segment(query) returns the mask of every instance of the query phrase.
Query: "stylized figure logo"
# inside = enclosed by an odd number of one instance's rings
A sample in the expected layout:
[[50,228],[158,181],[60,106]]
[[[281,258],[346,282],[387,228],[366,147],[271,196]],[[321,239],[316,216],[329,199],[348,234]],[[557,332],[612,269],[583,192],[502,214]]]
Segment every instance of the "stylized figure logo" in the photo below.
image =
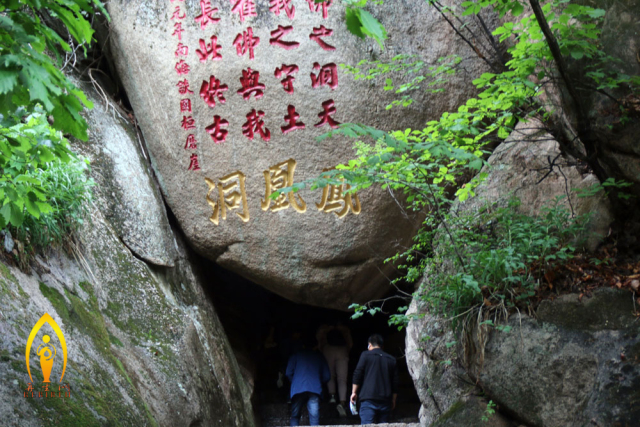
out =
[[[26,352],[25,353],[27,370],[32,383],[33,381],[30,370],[30,352],[33,341],[41,327],[47,322],[55,332],[60,342],[63,353],[63,366],[60,381],[61,383],[65,373],[67,361],[67,357],[66,342],[63,334],[60,328],[53,318],[46,312],[34,326],[27,341]],[[50,376],[52,369],[54,360],[57,354],[56,348],[50,342],[50,337],[44,334],[42,343],[37,350],[37,355],[40,356],[40,362],[44,379],[43,383],[49,383]]]

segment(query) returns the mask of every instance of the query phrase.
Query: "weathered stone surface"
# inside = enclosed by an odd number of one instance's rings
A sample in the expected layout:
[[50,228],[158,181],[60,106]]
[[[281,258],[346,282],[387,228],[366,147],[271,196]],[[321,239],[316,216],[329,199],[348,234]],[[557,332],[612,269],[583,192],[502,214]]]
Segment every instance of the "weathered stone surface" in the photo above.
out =
[[[137,151],[129,145],[136,144],[119,121],[98,106],[89,117],[93,145],[83,146],[86,155],[95,161],[92,176],[100,184],[90,211],[90,220],[79,230],[72,254],[50,251],[48,258],[36,257],[28,276],[0,259],[0,394],[0,424],[10,426],[64,425],[207,426],[253,426],[250,392],[241,374],[234,355],[212,305],[202,289],[204,285],[185,242],[174,236]],[[63,382],[71,385],[71,399],[27,399],[22,395],[29,381],[25,363],[25,346],[32,327],[44,313],[49,313],[61,328],[67,344],[68,360]],[[62,365],[61,348],[54,332],[46,324],[35,337],[34,350],[41,343],[44,334],[50,335],[58,353],[54,361],[51,390],[56,391]],[[42,376],[37,356],[32,355],[30,364],[36,392],[41,389]],[[140,240],[126,240],[133,230],[148,234]],[[119,222],[144,218],[134,230]],[[160,257],[172,262],[173,267],[158,266]],[[169,250],[158,249],[162,242],[170,242]],[[114,198],[121,204],[114,213]],[[141,250],[134,254],[129,244]],[[151,259],[149,264],[139,258]]]
[[569,165],[560,153],[558,144],[551,135],[544,131],[542,124],[537,119],[518,124],[510,136],[496,148],[488,160],[489,167],[485,167],[483,171],[488,173],[488,178],[476,189],[477,196],[460,205],[463,210],[478,209],[483,203],[506,202],[512,195],[518,197],[522,202],[519,209],[522,213],[531,215],[538,214],[545,205],[551,206],[556,197],[566,196],[561,202],[562,206],[578,215],[591,213],[590,221],[585,231],[587,240],[586,247],[593,250],[608,233],[613,216],[608,202],[602,193],[592,197],[579,197],[575,190],[587,190],[599,181],[593,174],[583,173],[575,166]]
[[[249,395],[230,347],[214,312],[189,264],[189,259],[184,249],[180,249],[175,268],[152,271],[125,248],[99,212],[93,211],[93,222],[81,232],[82,248],[74,258],[59,254],[46,260],[39,258],[36,270],[27,275],[12,267],[1,264],[0,293],[0,390],[4,397],[0,403],[0,417],[7,426],[49,425],[53,422],[65,425],[150,425],[171,426],[212,425],[224,427],[253,425]],[[32,327],[45,312],[52,316],[64,332],[69,356],[64,382],[71,384],[73,397],[64,402],[44,399],[25,399],[22,394],[29,380],[24,359],[26,340]],[[61,351],[54,333],[45,325],[33,342],[40,343],[43,334],[48,332],[60,356],[55,360],[52,378],[55,387],[61,372]],[[31,365],[35,388],[39,391],[42,378],[37,357],[31,357]]]
[[509,426],[514,425],[501,414],[497,413],[490,417],[488,423],[481,420],[487,408],[488,399],[477,397],[482,391],[469,376],[460,356],[464,351],[459,336],[452,331],[451,323],[428,312],[426,307],[414,298],[407,312],[412,318],[407,328],[406,339],[406,359],[408,368],[422,405],[419,414],[421,426]]
[[[564,297],[546,304],[546,308],[539,308],[539,320],[514,316],[508,322],[513,328],[511,333],[491,332],[485,351],[485,363],[477,380],[488,396],[501,404],[528,424],[536,426],[582,426],[590,423],[597,426],[634,425],[640,415],[640,369],[639,365],[640,327],[634,320],[632,295],[626,291],[604,289],[595,293],[591,299],[578,307],[572,297]],[[617,319],[627,318],[625,322],[609,321],[601,316],[594,320],[593,313],[596,306],[606,306],[615,313],[610,316]],[[568,311],[572,320],[583,320],[568,323],[556,313]]]
[[[487,413],[488,406],[486,400],[475,396],[466,396],[456,402],[432,424],[434,427],[456,427],[460,426],[471,427],[509,427],[517,425],[507,420],[499,414],[491,414]],[[431,424],[422,424],[426,426]]]
[[[466,354],[459,344],[451,345],[462,340],[439,320],[414,303],[408,312],[425,314],[424,318],[412,320],[407,330],[407,362],[423,405],[420,413],[421,425],[472,425],[472,418],[443,424],[454,414],[482,414],[488,399],[499,405],[498,409],[527,425],[548,427],[593,425],[602,426],[632,426],[640,415],[640,326],[634,316],[633,293],[615,289],[599,289],[591,296],[578,301],[577,295],[567,295],[543,303],[537,310],[537,319],[515,315],[508,320],[509,332],[490,330],[483,353],[473,351]],[[510,420],[497,415],[495,422],[510,424]],[[476,401],[474,396],[481,390],[486,400]]]
[[158,188],[150,173],[149,162],[142,152],[141,141],[131,123],[127,121],[119,108],[110,101],[98,95],[91,85],[85,84],[82,88],[95,107],[85,113],[90,129],[90,140],[88,146],[80,147],[91,161],[97,185],[96,189],[105,201],[105,215],[121,239],[137,256],[153,264],[164,266],[173,266],[176,255],[175,243],[169,225],[164,204]]
[[[297,162],[294,182],[315,177],[323,170],[350,159],[354,154],[350,140],[338,138],[316,142],[315,138],[330,129],[327,125],[317,128],[323,101],[334,100],[337,113],[333,117],[340,122],[359,122],[385,129],[417,127],[446,110],[454,108],[474,90],[470,82],[485,66],[466,58],[463,69],[448,85],[446,94],[427,95],[418,93],[416,102],[408,109],[383,110],[394,95],[383,92],[379,82],[355,80],[340,69],[338,73],[339,84],[335,91],[326,86],[312,89],[310,76],[314,62],[354,65],[362,59],[388,59],[400,53],[415,54],[431,64],[439,57],[458,53],[465,58],[476,57],[472,50],[457,38],[439,14],[425,2],[395,1],[371,9],[389,30],[390,38],[383,53],[372,40],[362,41],[345,29],[343,3],[335,1],[330,7],[327,19],[309,9],[307,0],[293,0],[297,12],[292,22],[284,12],[276,17],[266,0],[256,2],[258,15],[241,22],[228,0],[210,1],[221,21],[202,29],[193,19],[201,13],[199,1],[179,3],[116,0],[107,4],[112,18],[110,40],[117,68],[143,132],[164,196],[191,244],[199,253],[293,301],[345,310],[349,302],[368,300],[388,290],[385,275],[391,273],[381,261],[397,251],[394,243],[407,243],[418,222],[405,218],[393,199],[384,192],[373,188],[359,194],[363,213],[338,219],[336,215],[319,211],[315,204],[321,201],[322,190],[303,190],[299,193],[308,206],[304,215],[291,208],[275,212],[260,209],[265,195],[264,171],[291,158]],[[245,224],[236,214],[244,209],[233,209],[216,227],[209,219],[213,212],[206,199],[208,188],[205,177],[217,183],[219,179],[238,170],[246,175],[249,221]],[[266,85],[263,98],[245,100],[236,91],[241,87],[239,80],[247,66],[260,72],[260,82]],[[199,97],[199,88],[212,75],[228,86],[224,104],[218,100],[212,109]],[[241,133],[251,109],[265,112],[264,120],[270,132],[270,142],[264,142],[257,133],[252,141]],[[255,49],[255,59],[237,55],[233,40],[250,26],[260,42]],[[273,72],[284,64],[298,66],[293,94],[287,94]],[[270,33],[281,25],[295,27],[283,40],[300,42],[300,48],[289,50],[270,45]],[[223,60],[200,62],[195,49],[215,35]],[[214,115],[229,121],[227,141],[216,145],[204,128],[212,124]],[[182,22],[181,42],[190,48],[187,57],[176,57],[177,37],[172,35],[176,21],[171,19],[176,5],[187,16]],[[293,105],[307,128],[285,135],[281,132],[288,105]],[[179,112],[181,98],[191,99],[196,129],[188,132],[181,128],[181,120],[190,114]],[[325,51],[308,36],[322,24],[335,32],[324,40],[337,50]],[[176,84],[187,78],[194,95],[180,96]],[[190,65],[189,75],[177,76],[175,65],[182,58]],[[196,135],[197,150],[185,150],[187,134]],[[201,171],[188,171],[191,154],[197,154]],[[210,195],[218,202],[216,189]]]
[[406,358],[409,371],[412,377],[421,402],[420,417],[421,425],[430,426],[442,415],[446,413],[464,396],[473,392],[475,388],[456,356],[457,344],[457,337],[451,329],[449,324],[442,319],[427,313],[418,301],[414,300],[411,304],[407,314],[412,315],[422,314],[424,317],[416,317],[411,320],[407,328],[406,343]]
[[[637,142],[637,136],[640,131],[640,98],[636,96],[629,96],[625,84],[616,89],[606,89],[617,101],[593,90],[587,102],[590,117],[604,144],[599,147],[602,164],[610,174],[633,184],[631,190],[636,196],[640,195],[640,148]],[[640,36],[637,30],[639,24],[640,4],[634,3],[624,6],[614,3],[607,10],[602,30],[602,48],[608,54],[619,61],[609,61],[609,66],[616,71],[632,76],[640,74]],[[622,126],[619,101],[629,110]]]

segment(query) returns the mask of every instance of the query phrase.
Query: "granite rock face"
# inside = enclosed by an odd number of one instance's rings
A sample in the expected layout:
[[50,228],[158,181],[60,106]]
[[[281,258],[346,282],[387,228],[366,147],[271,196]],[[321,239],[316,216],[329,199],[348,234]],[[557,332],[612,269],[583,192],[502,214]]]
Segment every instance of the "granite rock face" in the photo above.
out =
[[518,210],[527,215],[538,215],[545,206],[552,206],[556,197],[562,197],[559,204],[577,216],[591,214],[585,233],[587,249],[593,250],[609,232],[609,227],[613,220],[613,215],[609,202],[602,193],[589,197],[579,197],[579,191],[587,192],[593,186],[599,182],[595,175],[585,172],[570,162],[560,153],[559,144],[545,129],[537,119],[519,123],[509,137],[497,147],[488,160],[488,166],[482,170],[488,174],[486,179],[477,189],[475,197],[460,205],[463,210],[476,210],[485,203],[506,203],[511,196],[519,197],[521,204]]
[[[372,40],[362,40],[346,32],[342,2],[332,1],[324,19],[321,5],[314,11],[307,0],[284,2],[255,1],[255,15],[239,1],[215,1],[155,2],[115,0],[107,4],[111,15],[110,44],[118,71],[141,128],[165,199],[192,247],[202,255],[293,301],[345,310],[349,303],[366,301],[388,291],[387,268],[381,262],[409,240],[419,221],[405,217],[393,198],[383,190],[370,188],[349,200],[334,199],[322,204],[323,190],[304,189],[279,205],[267,199],[268,183],[274,188],[316,177],[323,171],[354,156],[351,139],[335,137],[318,142],[315,138],[331,129],[330,121],[363,123],[387,130],[419,126],[460,104],[475,91],[470,81],[485,69],[470,48],[459,40],[438,13],[424,2],[394,1],[370,9],[387,27],[390,37],[383,52]],[[445,95],[416,93],[416,103],[405,109],[383,109],[395,96],[382,90],[382,80],[354,80],[339,64],[355,65],[361,60],[389,59],[400,53],[413,54],[431,65],[440,57],[459,53],[465,60],[461,71],[448,83]],[[305,128],[283,133],[294,108]],[[280,82],[294,76],[292,93]],[[245,84],[253,83],[257,91],[241,92]],[[295,8],[295,16],[286,15],[290,5]],[[251,81],[251,72],[259,72],[259,79]],[[220,21],[205,23],[204,15]],[[257,122],[247,117],[255,110]],[[339,191],[326,193],[332,197],[341,195]],[[324,110],[332,114],[323,119]],[[318,39],[314,34],[328,34]],[[344,208],[346,216],[338,218]]]
[[590,423],[594,425],[634,425],[640,417],[640,326],[633,315],[634,306],[631,292],[614,289],[601,289],[590,298],[579,300],[577,295],[565,295],[554,301],[545,302],[538,310],[538,319],[512,317],[509,322],[511,333],[492,332],[485,348],[484,363],[477,377],[480,386],[489,396],[529,425],[538,426],[582,426]]
[[136,131],[119,108],[103,98],[90,85],[83,85],[83,90],[94,103],[94,108],[85,112],[91,135],[91,147],[86,154],[90,158],[97,185],[96,188],[105,202],[105,215],[124,244],[139,257],[155,265],[172,267],[176,256],[176,245],[168,221],[165,206],[158,187],[150,172],[149,162],[142,150],[142,141]]
[[451,327],[451,323],[438,316],[432,315],[417,299],[411,302],[407,315],[414,316],[407,327],[406,342],[406,355],[407,365],[422,404],[419,413],[421,426],[481,426],[485,425],[498,427],[515,425],[500,413],[494,414],[487,422],[481,421],[490,399],[480,396],[482,390],[478,387],[468,374],[464,361],[458,356],[465,353],[460,340]]
[[[196,267],[193,253],[169,225],[131,126],[117,118],[117,113],[106,110],[95,97],[96,108],[89,114],[90,144],[77,144],[75,149],[93,160],[92,176],[97,183],[89,217],[78,232],[69,252],[51,250],[34,258],[30,271],[24,273],[3,258],[0,263],[0,391],[4,396],[0,404],[0,424],[8,426],[73,425],[199,426],[254,426],[250,399],[251,391],[242,376],[235,357],[212,304],[203,290],[204,283]],[[26,399],[24,394],[30,381],[25,362],[25,348],[31,330],[44,313],[48,313],[59,326],[65,338],[68,356],[63,382],[71,387],[71,398],[40,398],[43,376],[36,350],[47,333],[56,351],[49,390],[57,393],[62,368],[63,350],[55,333],[46,323],[33,340],[30,365],[36,397]]]
[[[527,425],[541,427],[580,426],[591,424],[601,426],[633,426],[640,415],[640,396],[637,391],[640,381],[640,327],[634,315],[633,294],[627,290],[598,289],[591,297],[569,294],[541,303],[534,318],[514,314],[501,329],[482,329],[482,338],[474,327],[471,338],[453,332],[447,323],[414,301],[408,313],[424,315],[411,320],[407,330],[407,362],[422,404],[420,415],[421,425],[473,425],[483,414],[482,408],[490,401],[497,405],[497,413],[493,421],[502,425],[520,425],[515,419]],[[453,415],[465,420],[463,424],[451,424]]]

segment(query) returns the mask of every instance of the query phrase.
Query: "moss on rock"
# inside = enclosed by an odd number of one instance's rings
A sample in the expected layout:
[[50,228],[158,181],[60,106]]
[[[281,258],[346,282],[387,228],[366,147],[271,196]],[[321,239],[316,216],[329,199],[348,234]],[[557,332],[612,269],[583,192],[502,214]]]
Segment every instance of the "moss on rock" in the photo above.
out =
[[[91,340],[95,349],[103,360],[115,369],[110,369],[102,364],[95,356],[88,353],[88,349],[80,349],[93,362],[91,370],[79,369],[75,363],[70,363],[69,373],[72,377],[74,382],[80,384],[74,391],[84,396],[77,401],[86,401],[89,405],[90,411],[84,407],[74,408],[72,403],[52,403],[58,401],[45,399],[34,399],[32,403],[41,419],[50,420],[59,425],[105,425],[104,420],[107,420],[107,425],[157,425],[122,363],[111,350],[112,343],[121,347],[124,345],[107,331],[104,319],[99,307],[92,285],[86,281],[78,284],[88,295],[87,301],[65,290],[66,298],[56,290],[41,283],[40,288],[43,294],[52,304],[58,314],[67,325],[76,329]],[[129,395],[139,413],[132,413],[133,408],[124,399],[123,394]],[[122,384],[113,377],[114,370],[122,376]],[[142,414],[147,422],[139,421]],[[56,416],[51,418],[51,412]]]

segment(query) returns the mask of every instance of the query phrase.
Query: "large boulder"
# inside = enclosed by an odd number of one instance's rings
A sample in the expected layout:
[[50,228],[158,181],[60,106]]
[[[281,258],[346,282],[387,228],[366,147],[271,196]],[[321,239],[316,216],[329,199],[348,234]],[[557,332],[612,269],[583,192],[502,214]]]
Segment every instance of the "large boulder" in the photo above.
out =
[[[324,170],[354,157],[351,140],[340,137],[317,142],[315,138],[331,129],[329,122],[318,128],[319,112],[335,110],[335,121],[364,123],[386,130],[417,127],[462,103],[474,90],[471,80],[486,68],[470,47],[459,39],[435,9],[420,1],[394,1],[372,7],[371,12],[381,20],[391,34],[384,52],[371,40],[361,40],[346,31],[343,2],[332,1],[324,19],[321,5],[305,0],[261,2],[227,1],[151,2],[139,0],[114,0],[107,5],[112,18],[109,39],[117,69],[142,130],[164,197],[190,243],[200,254],[293,301],[345,310],[349,302],[369,300],[388,290],[386,277],[393,272],[381,262],[397,251],[397,243],[406,245],[419,222],[405,216],[393,197],[379,189],[368,189],[347,200],[339,200],[340,192],[305,189],[276,203],[268,200],[267,181],[274,188],[318,176]],[[448,82],[446,95],[416,92],[416,103],[405,109],[384,110],[395,95],[383,92],[380,81],[356,80],[338,67],[334,76],[330,67],[341,64],[355,65],[359,60],[388,60],[399,53],[412,54],[432,65],[438,57],[458,54],[466,58],[461,71]],[[266,87],[245,96],[238,93],[241,79],[250,82],[248,68],[259,73],[259,83]],[[284,134],[285,118],[292,105],[306,127]],[[284,65],[297,67],[292,94],[280,82],[288,77]],[[264,112],[264,128],[249,126],[248,114]],[[218,81],[224,90],[221,97],[209,97]],[[317,40],[310,35],[326,30],[334,33]],[[252,49],[245,43],[253,37],[261,39]],[[222,177],[225,188],[223,204],[219,192]],[[280,44],[278,40],[299,43],[298,47]],[[288,17],[289,6],[295,7],[295,16]],[[255,17],[252,9],[242,5],[255,2]],[[207,22],[206,15],[220,21]],[[330,199],[323,205],[323,193]],[[337,215],[344,207],[346,216]],[[188,81],[191,93],[183,87]]]
[[633,426],[640,417],[640,325],[634,315],[633,295],[627,291],[612,289],[600,289],[590,298],[581,299],[575,294],[562,296],[556,300],[543,303],[537,311],[537,319],[515,316],[510,319],[511,333],[495,331],[490,334],[484,353],[484,363],[476,377],[479,384],[488,396],[530,426],[565,427],[590,425],[603,426]]
[[477,426],[506,427],[515,425],[501,413],[490,415],[487,411],[489,401],[468,374],[464,357],[460,357],[465,351],[462,341],[452,328],[452,322],[430,312],[425,304],[418,299],[414,299],[409,307],[407,314],[411,319],[407,327],[406,338],[406,359],[409,372],[414,382],[421,404],[419,415],[421,426]]
[[[0,391],[4,397],[0,403],[0,418],[6,426],[72,425],[200,426],[253,426],[253,416],[249,400],[251,392],[242,376],[234,355],[212,305],[203,290],[204,283],[195,265],[193,254],[179,236],[170,229],[160,201],[153,202],[155,191],[132,127],[114,116],[94,98],[97,105],[89,119],[91,125],[90,144],[75,147],[94,160],[93,178],[102,184],[96,191],[89,218],[70,245],[69,253],[53,250],[46,256],[36,256],[27,275],[2,258],[0,266]],[[44,387],[40,361],[35,351],[47,333],[56,351],[49,390],[57,393],[64,352],[55,333],[46,323],[35,337],[30,359],[35,397],[24,398],[30,378],[25,363],[25,348],[31,330],[45,312],[61,327],[69,356],[63,381],[71,387],[71,397],[38,397]],[[147,214],[132,202],[137,196],[149,202]],[[144,219],[130,226],[126,222],[137,217]],[[114,212],[113,199],[123,204]],[[132,173],[129,184],[124,182],[127,171]],[[145,215],[157,221],[154,228]],[[167,242],[163,251],[159,242]],[[171,263],[172,267],[157,266]]]
[[611,207],[603,192],[587,197],[581,197],[591,192],[599,183],[597,177],[561,154],[559,144],[538,120],[532,119],[517,124],[510,136],[496,148],[488,160],[488,165],[481,171],[487,173],[487,177],[477,189],[475,197],[457,206],[466,211],[477,210],[487,203],[505,204],[513,195],[523,202],[518,208],[523,214],[536,215],[540,213],[542,208],[552,206],[557,198],[561,198],[559,204],[576,216],[591,214],[585,232],[587,249],[593,250],[607,235],[613,219]]
[[141,146],[142,142],[137,130],[128,122],[126,114],[108,98],[102,97],[89,84],[81,84],[83,91],[93,100],[94,108],[86,112],[86,116],[90,131],[91,142],[90,146],[77,145],[79,149],[85,152],[92,162],[93,175],[97,184],[96,189],[100,194],[105,206],[104,214],[124,244],[139,257],[148,262],[161,266],[173,267],[176,256],[176,245],[168,221],[164,203],[157,185],[149,169],[149,161]]
[[451,425],[474,425],[484,414],[488,400],[496,404],[498,412],[491,421],[497,425],[520,425],[513,420],[535,427],[583,426],[589,424],[600,426],[633,426],[640,415],[640,326],[635,315],[634,295],[626,290],[604,288],[595,291],[591,297],[568,294],[541,303],[534,318],[524,315],[513,315],[503,327],[495,329],[482,328],[482,334],[476,327],[466,328],[464,334],[454,333],[449,323],[434,315],[416,300],[407,313],[413,317],[407,329],[406,344],[407,363],[422,404],[420,418],[422,426]]

